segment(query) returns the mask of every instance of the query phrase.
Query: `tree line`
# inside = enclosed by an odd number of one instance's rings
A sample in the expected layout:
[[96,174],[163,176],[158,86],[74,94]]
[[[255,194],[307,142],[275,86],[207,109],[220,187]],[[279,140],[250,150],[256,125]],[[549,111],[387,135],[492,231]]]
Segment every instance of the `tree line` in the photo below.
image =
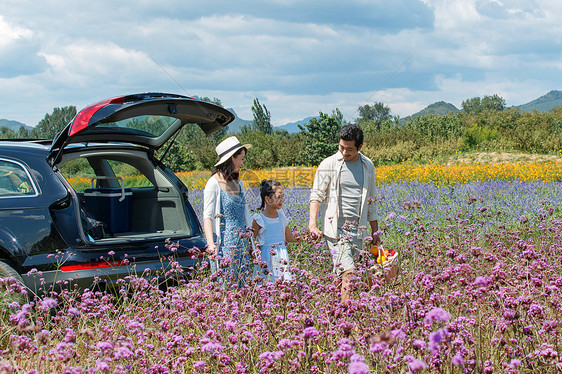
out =
[[[397,116],[393,116],[388,106],[381,102],[362,105],[358,108],[356,123],[362,126],[365,134],[363,153],[377,165],[399,163],[407,160],[421,163],[435,161],[440,157],[478,150],[499,151],[510,151],[547,154],[560,152],[562,148],[562,106],[547,112],[524,112],[516,108],[506,108],[504,99],[496,95],[492,96],[474,97],[463,101],[461,111],[441,115],[427,114],[403,121]],[[300,132],[291,134],[284,130],[276,130],[271,123],[271,115],[267,107],[256,98],[252,105],[253,120],[250,125],[243,126],[236,135],[244,143],[251,143],[253,147],[246,157],[245,166],[249,168],[267,168],[303,165],[314,166],[327,156],[336,152],[339,129],[347,123],[339,109],[334,109],[330,114],[321,112],[300,127]],[[156,154],[159,158],[166,152],[163,162],[175,171],[199,170],[212,169],[216,158],[214,149],[219,142],[229,135],[226,128],[207,137],[197,125],[188,124],[165,146]],[[24,128],[14,131],[4,127],[0,128],[0,138],[28,138],[51,139],[76,115],[76,107],[56,108],[29,131]],[[220,99],[202,99],[222,106]]]

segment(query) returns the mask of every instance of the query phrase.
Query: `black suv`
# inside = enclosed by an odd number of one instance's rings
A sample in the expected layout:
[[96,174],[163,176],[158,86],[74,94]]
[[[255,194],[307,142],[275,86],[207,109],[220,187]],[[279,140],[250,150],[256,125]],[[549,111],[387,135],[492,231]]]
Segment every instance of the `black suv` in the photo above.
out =
[[[155,153],[186,124],[198,124],[206,134],[222,129],[234,119],[234,114],[219,106],[184,96],[162,93],[145,93],[104,100],[83,109],[54,140],[0,140],[0,278],[14,277],[34,292],[44,291],[52,285],[73,283],[84,289],[97,282],[113,282],[133,274],[145,276],[172,267],[190,268],[198,261],[206,244],[199,221],[188,199],[188,189],[177,176],[155,157]],[[81,176],[83,188],[76,188],[76,170],[89,172]],[[123,175],[136,175],[135,186],[127,186]]]

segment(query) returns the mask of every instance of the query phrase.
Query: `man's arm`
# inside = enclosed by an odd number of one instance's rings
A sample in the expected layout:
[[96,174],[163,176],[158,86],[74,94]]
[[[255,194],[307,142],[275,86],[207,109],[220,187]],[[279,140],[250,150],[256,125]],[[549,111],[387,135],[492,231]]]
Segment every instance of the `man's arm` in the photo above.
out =
[[309,224],[308,226],[309,230],[313,237],[320,238],[322,237],[322,232],[318,229],[317,225],[318,213],[319,215],[320,202],[316,200],[311,200],[310,202],[309,215]]
[[379,220],[375,220],[368,222],[370,223],[373,241],[372,242],[373,245],[379,245],[381,244],[381,240],[378,233],[379,232],[378,221]]

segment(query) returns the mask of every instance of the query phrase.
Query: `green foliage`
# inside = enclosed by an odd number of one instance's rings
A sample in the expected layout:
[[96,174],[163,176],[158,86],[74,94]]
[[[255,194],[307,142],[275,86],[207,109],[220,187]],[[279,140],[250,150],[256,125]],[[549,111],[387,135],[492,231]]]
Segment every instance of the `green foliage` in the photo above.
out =
[[485,143],[498,137],[498,130],[487,126],[482,127],[475,123],[474,123],[466,130],[463,138],[466,145],[469,149]]
[[480,113],[486,110],[497,111],[501,111],[505,109],[505,100],[497,95],[495,94],[491,96],[485,96],[481,99],[478,97],[474,97],[466,100],[462,102],[462,107],[465,113],[473,114]]
[[377,102],[372,105],[367,104],[363,105],[358,108],[359,117],[357,121],[371,120],[373,121],[380,122],[386,119],[390,119],[391,115],[390,114],[390,108],[381,102]]
[[240,135],[239,139],[244,144],[251,144],[252,147],[247,154],[245,159],[244,168],[251,169],[258,169],[297,165],[303,164],[302,156],[299,144],[303,143],[303,136],[300,134],[289,134],[285,132],[275,132],[271,134],[265,134],[259,131],[249,131]]
[[54,108],[52,114],[46,114],[45,116],[31,132],[32,137],[40,139],[53,139],[58,132],[62,131],[67,124],[74,118],[77,112],[75,106],[68,106],[61,108]]
[[373,131],[380,131],[383,127],[388,125],[388,123],[391,119],[390,108],[381,102],[377,102],[372,105],[367,104],[363,105],[358,108],[359,116],[357,120],[357,124],[361,126],[364,132]]
[[325,158],[333,154],[337,151],[337,146],[339,139],[339,133],[344,121],[340,111],[336,109],[331,116],[321,112],[318,118],[311,118],[308,123],[299,126],[305,138],[303,147],[301,153],[306,164],[311,165],[317,165]]
[[253,104],[252,109],[253,115],[252,130],[256,130],[265,134],[270,134],[274,131],[271,122],[271,116],[265,105],[260,104],[259,99],[255,98]]
[[[449,155],[480,150],[534,153],[559,153],[562,149],[562,107],[555,108],[549,112],[525,112],[517,108],[505,108],[505,101],[497,95],[469,99],[463,102],[463,111],[453,111],[447,103],[436,103],[435,107],[421,115],[402,120],[391,116],[390,109],[382,103],[361,106],[358,110],[360,116],[356,121],[363,129],[365,136],[363,151],[376,165],[399,163],[408,160],[416,162],[430,162]],[[246,157],[245,168],[268,168],[298,165],[317,165],[326,157],[336,152],[340,129],[345,123],[342,113],[336,108],[331,115],[323,113],[300,127],[301,133],[291,134],[283,130],[274,130],[270,122],[270,112],[255,98],[253,107],[254,122],[236,134],[242,142],[254,145]],[[211,170],[217,160],[215,146],[228,136],[226,128],[207,137],[198,125],[188,124],[155,155],[159,159],[166,153],[162,162],[175,171],[202,170]],[[0,127],[0,138],[6,139],[35,137],[40,138],[51,138],[73,118],[76,111],[75,107],[54,108],[53,114],[47,114],[37,127],[31,130],[22,127],[18,130]],[[155,123],[137,122],[134,127],[154,130]],[[222,105],[219,99],[202,98],[202,100]],[[446,108],[451,109],[442,114],[438,111]],[[80,167],[75,172],[80,175]]]

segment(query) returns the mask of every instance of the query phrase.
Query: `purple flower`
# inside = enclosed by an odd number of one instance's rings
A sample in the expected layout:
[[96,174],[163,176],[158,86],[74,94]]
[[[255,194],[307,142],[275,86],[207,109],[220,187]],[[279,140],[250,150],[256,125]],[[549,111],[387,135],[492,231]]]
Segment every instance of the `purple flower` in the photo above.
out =
[[209,352],[213,354],[217,354],[223,350],[224,348],[220,343],[216,342],[210,342],[205,344],[201,347],[201,351],[204,352]]
[[460,366],[464,364],[464,360],[462,354],[459,352],[458,352],[453,356],[452,361],[453,365],[458,366]]
[[367,374],[369,373],[369,369],[368,365],[363,362],[359,361],[354,361],[349,364],[348,370],[349,374]]
[[80,311],[76,308],[74,307],[72,307],[68,309],[69,316],[70,315],[74,316],[78,316],[80,315]]
[[451,316],[448,312],[441,308],[434,308],[424,316],[424,323],[431,324],[436,321],[442,321],[444,322],[450,320]]
[[115,353],[114,354],[115,358],[119,359],[121,358],[125,358],[133,356],[135,354],[127,347],[119,347]]
[[439,346],[441,342],[443,339],[443,335],[442,330],[438,330],[429,334],[429,347],[432,353],[435,353],[439,351]]
[[424,350],[426,348],[426,344],[424,340],[420,339],[415,339],[413,343],[414,348],[421,350]]
[[101,350],[108,350],[113,349],[113,345],[109,342],[98,342],[95,347]]
[[57,303],[57,302],[55,299],[51,298],[46,298],[40,302],[38,306],[38,309],[45,311],[47,311],[52,308],[56,307]]
[[423,361],[415,358],[415,357],[409,355],[405,355],[407,356],[404,356],[404,360],[407,362],[410,369],[413,372],[424,370],[427,366],[427,364]]
[[390,335],[396,338],[396,339],[400,339],[404,340],[406,338],[406,334],[403,330],[399,329],[395,329],[390,332]]
[[391,212],[385,219],[385,221],[387,221],[391,220],[397,216],[398,215],[394,212]]
[[236,327],[237,323],[234,321],[229,321],[231,320],[227,321],[224,324],[227,329],[231,331]]
[[267,351],[260,354],[259,357],[260,360],[263,360],[267,367],[271,366],[285,354],[283,351],[277,351],[273,352]]
[[98,360],[97,364],[96,365],[96,371],[101,371],[101,372],[105,371],[109,372],[110,369],[107,363],[103,362],[105,361]]
[[193,368],[196,369],[202,369],[206,367],[206,363],[203,361],[195,361],[193,365]]
[[309,327],[305,328],[303,333],[305,341],[318,335],[318,332],[316,328],[312,327]]
[[474,283],[475,285],[479,285],[486,286],[490,282],[490,278],[486,276],[479,276],[475,278]]
[[388,347],[388,344],[384,342],[378,342],[371,345],[370,350],[371,354],[372,353],[380,352],[384,350]]
[[291,348],[292,346],[291,340],[284,338],[280,340],[277,346],[277,347],[281,349],[286,348]]

